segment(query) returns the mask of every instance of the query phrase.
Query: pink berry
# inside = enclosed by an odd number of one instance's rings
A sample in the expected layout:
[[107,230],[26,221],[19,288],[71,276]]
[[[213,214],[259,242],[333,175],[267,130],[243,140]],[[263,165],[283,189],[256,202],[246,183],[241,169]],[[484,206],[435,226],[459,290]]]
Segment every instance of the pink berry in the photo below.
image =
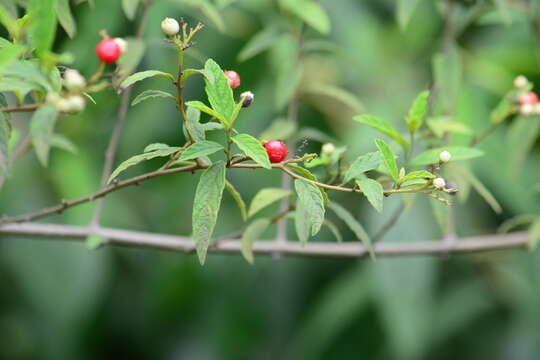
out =
[[227,78],[232,89],[237,88],[239,85],[240,87],[240,77],[237,72],[230,70],[229,71],[225,71],[224,73]]
[[97,44],[96,48],[96,52],[98,56],[101,61],[108,64],[110,63],[114,63],[118,60],[121,55],[121,48],[114,39],[103,39]]
[[537,94],[531,91],[524,93],[520,96],[518,100],[521,105],[529,104],[531,105],[535,105],[539,100]]
[[287,149],[286,145],[283,141],[279,140],[271,140],[273,141],[265,142],[264,146],[271,162],[274,163],[278,163],[282,161],[286,158],[287,154]]

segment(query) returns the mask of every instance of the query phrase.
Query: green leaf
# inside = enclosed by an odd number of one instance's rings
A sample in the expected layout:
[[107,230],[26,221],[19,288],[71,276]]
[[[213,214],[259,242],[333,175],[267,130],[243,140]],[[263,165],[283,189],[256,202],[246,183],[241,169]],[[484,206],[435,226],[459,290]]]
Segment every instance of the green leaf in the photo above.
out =
[[171,155],[177,152],[181,148],[177,147],[166,147],[160,148],[153,151],[146,152],[142,154],[136,155],[128,159],[123,162],[116,168],[108,179],[108,184],[114,179],[122,172],[131,167],[138,164],[143,161],[150,160],[159,157],[166,157]]
[[55,147],[66,151],[74,154],[78,152],[77,148],[73,142],[64,136],[59,134],[52,134],[52,135],[49,140],[50,144],[51,147]]
[[150,152],[163,150],[167,151],[172,148],[168,145],[163,143],[153,143],[146,146],[143,151],[145,153]]
[[413,167],[435,164],[439,162],[439,156],[442,151],[447,151],[451,153],[451,162],[456,161],[473,159],[484,155],[484,151],[474,148],[463,147],[457,146],[449,146],[433,149],[428,150],[420,154],[413,159],[410,164]]
[[179,159],[181,161],[186,161],[213,154],[224,149],[224,147],[220,144],[212,141],[208,141],[204,140],[205,141],[200,141],[193,144],[183,151]]
[[187,120],[185,124],[185,128],[196,142],[202,141],[206,139],[205,134],[205,130],[203,126],[200,122],[200,111],[197,109],[192,107],[188,107],[186,113]]
[[437,137],[441,138],[448,133],[453,134],[457,134],[472,135],[472,130],[468,126],[463,123],[451,119],[451,118],[443,116],[438,117],[434,117],[427,120],[427,124],[430,129]]
[[260,190],[255,196],[252,201],[250,205],[248,213],[248,217],[251,217],[264,208],[286,197],[291,195],[290,191],[279,188],[266,188]]
[[365,114],[353,117],[353,121],[354,120],[370,127],[386,135],[394,140],[400,144],[406,152],[409,148],[409,143],[403,138],[391,124],[373,115]]
[[363,244],[369,252],[372,258],[376,258],[373,251],[372,243],[371,239],[360,223],[356,220],[350,212],[337,203],[333,202],[328,206],[353,232],[356,236]]
[[181,77],[181,81],[183,82],[187,79],[193,75],[199,74],[205,77],[207,77],[207,74],[204,69],[185,69],[182,74]]
[[325,213],[324,200],[319,188],[315,185],[304,180],[295,180],[295,188],[298,198],[295,223],[298,236],[302,243],[306,243],[310,233],[312,237],[319,232],[323,222]]
[[316,2],[311,0],[280,0],[281,5],[298,17],[311,27],[323,34],[329,34],[331,26],[330,20],[324,8]]
[[9,147],[9,141],[11,133],[11,128],[6,116],[4,113],[0,113],[0,188],[1,188],[7,176],[8,171],[9,167],[8,155]]
[[[287,164],[286,166],[289,168],[293,169],[298,173],[303,176],[303,177],[313,181],[318,181],[318,180],[317,176],[312,173],[308,170],[295,164]],[[323,188],[319,188],[320,191],[324,199],[326,204],[330,203],[330,201],[326,192]]]
[[13,14],[11,14],[1,3],[0,6],[0,23],[7,29],[9,33],[12,38],[17,39],[19,36],[20,30],[20,26],[15,18]]
[[346,90],[345,89],[327,84],[312,84],[303,91],[311,95],[327,97],[349,107],[352,111],[357,112],[361,112],[364,108],[363,104],[358,100],[357,96]]
[[409,181],[418,180],[422,180],[433,179],[437,176],[425,170],[420,170],[418,171],[414,171],[410,173],[399,179],[399,184],[401,184]]
[[54,107],[48,106],[42,106],[33,113],[30,125],[30,131],[32,142],[38,158],[40,162],[43,166],[47,166],[48,162],[49,152],[51,144],[50,140],[53,134],[54,127],[58,116],[58,112]]
[[241,195],[234,187],[230,182],[226,181],[226,185],[225,186],[227,190],[233,198],[238,206],[239,207],[242,219],[245,222],[247,219],[247,214],[246,205]]
[[86,238],[85,245],[89,250],[95,250],[97,249],[107,242],[107,239],[99,235],[90,235]]
[[1,69],[7,65],[17,60],[19,57],[26,49],[24,46],[20,45],[14,45],[10,44],[2,48],[0,52],[0,69]]
[[292,123],[283,118],[279,118],[274,120],[267,129],[263,131],[259,137],[262,140],[270,141],[272,140],[279,139],[284,140],[289,138],[295,133],[297,129],[297,125],[294,123]]
[[490,115],[491,122],[495,124],[499,124],[505,120],[516,111],[517,107],[513,102],[508,99],[508,97],[504,97],[492,111]]
[[400,24],[401,29],[405,29],[409,23],[414,11],[418,4],[419,0],[397,0],[396,16],[399,26]]
[[230,124],[230,120],[235,108],[235,104],[233,96],[233,93],[228,80],[220,66],[212,59],[208,59],[205,65],[205,72],[211,75],[205,78],[205,90],[209,101],[214,111],[219,114],[224,121],[224,124]]
[[396,184],[399,180],[398,168],[395,156],[390,147],[383,141],[379,139],[376,139],[375,142],[380,152],[383,161],[391,177]]
[[159,76],[160,77],[165,77],[173,81],[175,80],[173,75],[168,73],[163,72],[154,70],[149,70],[145,71],[139,72],[133,74],[129,76],[120,84],[121,88],[126,88],[133,85],[137,82],[144,80],[148,78]]
[[56,10],[59,22],[70,38],[74,37],[76,33],[76,23],[71,11],[70,7],[69,0],[56,0]]
[[212,235],[215,227],[225,185],[225,173],[226,171],[225,162],[219,161],[212,165],[206,170],[202,174],[197,187],[194,200],[192,220],[193,236],[199,260],[202,266],[205,262],[207,251],[210,244]]
[[30,20],[30,32],[32,43],[38,54],[42,54],[50,50],[53,44],[55,38],[56,24],[56,11],[52,10],[55,8],[55,0],[30,0],[28,4],[27,10]]
[[140,94],[135,98],[131,104],[133,106],[138,104],[143,101],[153,98],[167,98],[172,100],[176,103],[176,97],[167,92],[162,91],[158,90],[146,90]]
[[253,264],[254,262],[254,258],[252,250],[252,244],[258,240],[271,223],[270,219],[264,218],[254,220],[251,224],[249,224],[242,235],[241,244],[241,251],[243,256],[248,263]]
[[368,171],[375,169],[382,163],[382,159],[379,151],[378,151],[365,154],[357,158],[351,165],[344,175],[344,181],[347,182],[363,174]]
[[495,213],[500,214],[502,211],[502,207],[493,195],[485,186],[471,171],[464,167],[453,167],[453,169],[457,171],[464,179],[472,185],[472,186],[493,210]]
[[343,238],[341,233],[339,230],[339,229],[334,223],[327,219],[324,220],[323,225],[327,227],[332,233],[338,242],[343,242]]
[[526,169],[525,162],[536,142],[540,133],[540,117],[529,117],[519,116],[513,120],[507,131],[507,148],[512,150],[509,155],[512,172],[513,175],[518,176]]
[[537,216],[532,214],[521,214],[504,221],[497,230],[498,233],[507,233],[512,230],[518,227],[525,225],[530,225],[536,220]]
[[381,214],[383,210],[383,204],[384,192],[383,188],[381,184],[375,180],[368,178],[364,178],[356,181],[357,184],[360,189],[367,198],[371,205]]
[[253,57],[266,50],[275,43],[278,38],[281,31],[276,27],[266,27],[258,33],[253,36],[246,44],[239,53],[238,60],[241,62],[245,61]]
[[129,20],[133,20],[135,17],[140,0],[122,0],[122,8],[126,16]]
[[27,60],[23,60],[12,63],[4,67],[1,71],[2,75],[7,76],[1,80],[5,81],[9,81],[11,79],[17,79],[22,80],[28,83],[28,84],[32,83],[38,85],[33,87],[48,92],[53,89],[52,88],[47,79],[40,70],[37,63]]
[[412,135],[414,133],[422,126],[423,120],[427,111],[428,98],[429,96],[429,91],[426,90],[420,93],[414,101],[409,111],[407,118],[407,123],[409,131]]
[[265,149],[259,140],[247,134],[240,134],[233,137],[232,139],[235,144],[249,157],[254,161],[262,166],[266,169],[272,169],[271,164]]
[[537,247],[540,242],[540,219],[536,219],[530,227],[529,230],[529,239],[528,246],[530,250],[536,250]]
[[217,119],[227,127],[229,126],[229,122],[220,114],[215,111],[203,103],[199,101],[190,101],[185,103],[186,106],[197,109]]

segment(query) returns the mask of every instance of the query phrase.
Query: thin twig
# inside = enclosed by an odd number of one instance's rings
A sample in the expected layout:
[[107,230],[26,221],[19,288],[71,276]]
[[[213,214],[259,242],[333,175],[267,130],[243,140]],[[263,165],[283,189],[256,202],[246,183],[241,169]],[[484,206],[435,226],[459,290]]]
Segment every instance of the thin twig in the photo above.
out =
[[[105,160],[101,180],[101,188],[105,187],[112,172],[115,158],[117,151],[120,138],[123,129],[129,106],[130,98],[132,91],[132,86],[123,92],[120,101],[120,105],[117,113],[115,125],[105,154]],[[146,15],[153,0],[148,0],[143,3],[140,17],[137,25],[136,36],[137,39],[142,39]],[[91,226],[99,226],[104,203],[104,199],[102,198],[97,201],[91,223],[90,221]]]
[[24,112],[33,111],[37,109],[44,104],[40,103],[36,103],[38,104],[19,105],[19,106],[8,107],[0,109],[0,112],[10,113],[13,112]]
[[[68,208],[99,199],[110,193],[132,185],[137,185],[145,181],[153,178],[176,173],[185,172],[190,172],[205,169],[206,165],[197,164],[176,168],[165,169],[161,168],[155,171],[141,175],[122,181],[114,183],[90,195],[77,199],[63,202],[55,206],[43,209],[33,213],[11,217],[7,217],[0,219],[0,224],[26,222],[38,219],[53,214],[60,213]],[[300,159],[293,159],[280,163],[272,164],[272,167],[280,170],[294,178],[303,180],[328,190],[356,193],[362,194],[363,193],[360,189],[329,185],[305,178],[295,173],[286,167],[287,164]],[[410,193],[419,192],[426,190],[425,186],[419,187],[395,189],[388,189],[384,190],[384,194]],[[260,164],[249,164],[237,163],[228,167],[231,168],[263,169]]]
[[[82,240],[91,235],[98,235],[107,239],[109,244],[125,247],[147,248],[191,253],[195,253],[195,242],[189,237],[143,232],[104,228],[95,229],[90,227],[84,227],[50,224],[35,224],[9,224],[0,226],[0,234],[13,236],[28,237],[51,238],[59,240]],[[378,243],[373,246],[375,255],[379,257],[386,256],[415,256],[422,255],[445,256],[449,254],[462,254],[519,248],[524,249],[528,244],[528,232],[516,232],[508,234],[501,234],[467,237],[450,244],[440,241],[393,242],[383,243]],[[259,240],[252,245],[252,253],[269,255],[279,253],[283,255],[331,258],[367,258],[370,252],[358,241],[350,241],[338,243],[322,242],[313,242],[303,245],[298,242],[277,243],[273,241]],[[241,249],[241,242],[237,240],[223,240],[214,244],[207,250],[211,253],[227,253],[238,254]]]

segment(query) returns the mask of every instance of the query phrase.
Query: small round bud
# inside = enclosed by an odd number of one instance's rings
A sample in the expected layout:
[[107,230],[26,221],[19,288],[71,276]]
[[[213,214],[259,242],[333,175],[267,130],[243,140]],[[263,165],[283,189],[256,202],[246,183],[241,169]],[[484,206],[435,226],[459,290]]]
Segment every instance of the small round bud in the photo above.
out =
[[446,183],[444,179],[439,177],[433,180],[433,185],[436,189],[441,190],[445,188]]
[[86,81],[82,75],[77,70],[73,69],[67,69],[64,73],[64,85],[69,91],[78,92],[82,91],[86,86]]
[[332,154],[335,150],[335,148],[334,144],[330,143],[325,143],[322,147],[322,153],[328,155]]
[[534,111],[535,107],[535,105],[531,104],[523,104],[520,106],[520,110],[519,110],[521,114],[527,116],[531,115]]
[[128,49],[128,45],[127,41],[122,38],[118,38],[118,37],[113,39],[120,49],[121,53],[122,54],[126,53]]
[[536,103],[538,104],[533,105],[533,109],[532,113],[535,115],[540,115],[540,103]]
[[228,71],[224,71],[225,76],[227,77],[230,85],[232,89],[234,89],[241,85],[240,84],[241,82],[240,77],[237,72],[230,70]]
[[452,181],[446,181],[445,187],[445,191],[451,195],[456,195],[458,191],[458,187],[456,183]]
[[439,161],[442,163],[446,163],[450,161],[451,157],[452,157],[450,152],[446,151],[442,151],[439,155]]
[[514,79],[514,87],[520,89],[525,87],[528,83],[528,81],[526,77],[522,75],[518,76]]
[[59,94],[55,92],[48,92],[46,96],[46,104],[51,106],[56,107],[61,98]]
[[242,107],[246,108],[250,106],[253,103],[254,99],[254,95],[252,92],[248,91],[241,93],[240,97],[242,100]]
[[161,23],[161,28],[164,33],[168,36],[174,36],[179,32],[180,28],[180,26],[177,20],[170,18],[165,18]]
[[85,107],[86,103],[85,99],[81,96],[76,95],[78,96],[70,96],[67,100],[69,104],[69,112],[77,113],[83,111]]
[[64,113],[71,112],[71,104],[69,100],[65,98],[60,98],[57,102],[55,106],[58,111]]
[[539,100],[537,94],[531,91],[529,91],[524,93],[519,97],[518,102],[522,105],[528,104],[533,105],[537,103],[538,103]]

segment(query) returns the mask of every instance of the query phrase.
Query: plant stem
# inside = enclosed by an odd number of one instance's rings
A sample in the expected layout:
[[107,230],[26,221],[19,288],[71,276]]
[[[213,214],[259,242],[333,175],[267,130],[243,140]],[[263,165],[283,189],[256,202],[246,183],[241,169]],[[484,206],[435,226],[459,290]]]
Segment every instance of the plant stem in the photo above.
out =
[[36,104],[32,104],[9,107],[8,107],[0,109],[0,112],[10,113],[13,112],[24,112],[33,111],[44,105],[43,103],[38,103]]

